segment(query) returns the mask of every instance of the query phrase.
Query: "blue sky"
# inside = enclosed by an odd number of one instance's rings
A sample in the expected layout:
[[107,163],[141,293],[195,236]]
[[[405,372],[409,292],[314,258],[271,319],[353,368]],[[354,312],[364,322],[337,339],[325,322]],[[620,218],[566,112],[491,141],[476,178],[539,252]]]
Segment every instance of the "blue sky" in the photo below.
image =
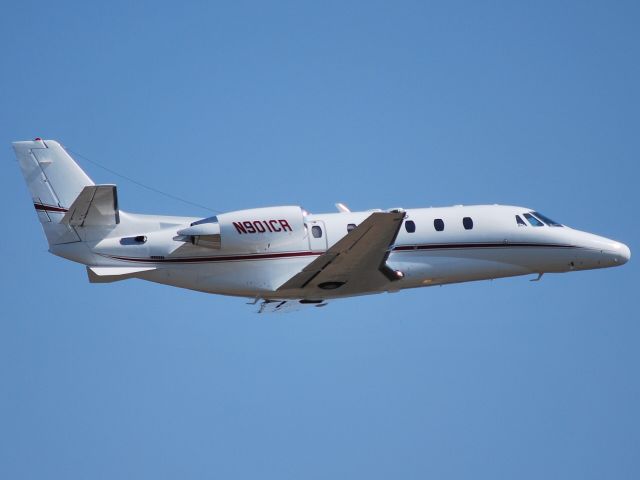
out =
[[[640,240],[637,220],[640,86],[640,11],[637,2],[340,2],[147,2],[16,2],[4,5],[0,17],[0,50],[4,65],[0,83],[0,133],[4,162],[0,183],[5,212],[0,334],[0,477],[16,479],[65,478],[413,478],[628,479],[640,477],[638,273],[636,258],[622,268],[545,277],[536,284],[520,278],[434,288],[335,302],[325,309],[271,317],[259,316],[242,301],[135,281],[90,286],[83,268],[50,255],[10,148],[10,141],[35,137],[54,138],[90,159],[154,187],[221,211],[268,205],[299,204],[311,212],[331,211],[336,200],[358,209],[485,203],[527,205],[574,227],[624,241],[636,255]],[[118,184],[121,208],[129,211],[207,216],[207,212],[152,193],[81,160],[96,182]]]

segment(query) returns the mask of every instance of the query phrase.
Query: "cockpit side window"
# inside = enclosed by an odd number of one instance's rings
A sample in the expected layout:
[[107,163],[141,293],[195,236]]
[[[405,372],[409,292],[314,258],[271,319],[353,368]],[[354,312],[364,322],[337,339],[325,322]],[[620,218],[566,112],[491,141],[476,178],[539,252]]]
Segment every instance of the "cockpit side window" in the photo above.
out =
[[547,217],[543,215],[538,212],[532,212],[535,216],[545,223],[550,226],[560,227],[564,226],[563,225],[556,222],[548,217]]
[[528,220],[531,225],[535,227],[539,227],[544,226],[544,223],[534,216],[529,213],[524,213],[524,217]]
[[523,226],[527,226],[527,225],[522,218],[518,215],[515,216],[517,224],[519,227]]

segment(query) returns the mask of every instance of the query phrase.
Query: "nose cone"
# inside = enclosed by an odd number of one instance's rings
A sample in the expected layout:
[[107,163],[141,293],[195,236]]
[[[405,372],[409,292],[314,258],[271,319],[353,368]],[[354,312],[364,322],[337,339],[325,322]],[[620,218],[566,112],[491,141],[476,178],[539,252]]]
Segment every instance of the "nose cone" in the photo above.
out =
[[596,252],[599,251],[597,255],[597,263],[598,267],[607,267],[623,265],[629,261],[631,254],[629,247],[623,243],[602,237],[598,237],[598,240],[594,242],[591,246],[592,251]]
[[614,257],[614,261],[620,265],[624,264],[628,262],[631,256],[630,250],[628,246],[622,243],[618,242],[613,242],[612,248],[611,252]]
[[584,269],[603,268],[618,266],[625,264],[629,261],[631,254],[629,247],[623,243],[607,238],[584,232],[574,231],[569,233],[572,237],[572,243],[579,248],[576,254],[576,258],[573,264],[571,264],[572,268],[580,270]]

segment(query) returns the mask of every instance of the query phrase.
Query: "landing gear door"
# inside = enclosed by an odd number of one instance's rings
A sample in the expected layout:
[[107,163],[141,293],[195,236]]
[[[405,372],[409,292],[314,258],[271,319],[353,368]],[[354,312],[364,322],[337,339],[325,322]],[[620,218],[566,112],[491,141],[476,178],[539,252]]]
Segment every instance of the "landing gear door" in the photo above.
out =
[[305,224],[309,241],[309,247],[311,251],[326,251],[327,247],[327,240],[326,229],[323,221],[307,221]]

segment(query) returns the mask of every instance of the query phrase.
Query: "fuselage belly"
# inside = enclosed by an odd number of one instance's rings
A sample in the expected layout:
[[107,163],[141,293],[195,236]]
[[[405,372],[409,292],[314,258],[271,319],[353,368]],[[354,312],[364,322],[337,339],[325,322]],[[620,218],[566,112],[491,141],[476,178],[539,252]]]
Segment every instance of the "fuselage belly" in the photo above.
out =
[[[412,221],[416,229],[410,233],[405,226],[401,230],[387,260],[390,267],[404,274],[403,278],[371,293],[531,274],[556,273],[621,265],[628,259],[628,249],[618,242],[562,226],[547,226],[519,225],[515,218],[530,210],[524,207],[488,206],[466,206],[406,210],[406,221]],[[107,265],[150,264],[156,268],[135,276],[150,281],[211,293],[262,298],[290,298],[277,290],[287,279],[302,269],[348,232],[349,225],[358,225],[370,212],[352,212],[307,216],[303,222],[305,233],[297,242],[289,243],[282,249],[261,245],[250,252],[223,248],[215,251],[174,241],[172,232],[155,231],[156,243],[149,239],[144,249],[137,246],[124,247],[118,243],[101,241],[89,248],[96,256],[93,262]],[[321,225],[325,242],[320,250],[311,248],[309,225]],[[462,224],[462,218],[473,218],[473,227],[467,231]],[[345,295],[338,290],[325,293],[324,298],[337,298]],[[433,222],[440,218],[446,227],[441,231],[435,230]],[[291,298],[299,298],[304,294],[298,291]],[[193,219],[185,218],[182,223],[190,223]],[[181,223],[173,218],[171,223]],[[154,232],[146,234],[150,239]]]

